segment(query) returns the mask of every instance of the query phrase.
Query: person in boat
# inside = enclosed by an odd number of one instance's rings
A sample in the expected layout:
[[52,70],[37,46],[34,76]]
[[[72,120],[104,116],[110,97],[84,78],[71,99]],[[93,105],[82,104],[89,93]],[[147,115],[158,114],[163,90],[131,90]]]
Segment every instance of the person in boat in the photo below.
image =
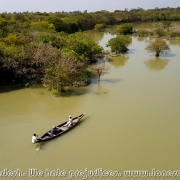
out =
[[32,138],[32,142],[33,144],[39,141],[38,136],[39,135],[33,134]]
[[54,134],[58,133],[62,131],[59,127],[53,126],[50,133],[53,135],[56,135]]
[[69,127],[73,124],[72,120],[73,120],[71,115],[69,115],[69,120],[67,122],[64,126],[65,127]]

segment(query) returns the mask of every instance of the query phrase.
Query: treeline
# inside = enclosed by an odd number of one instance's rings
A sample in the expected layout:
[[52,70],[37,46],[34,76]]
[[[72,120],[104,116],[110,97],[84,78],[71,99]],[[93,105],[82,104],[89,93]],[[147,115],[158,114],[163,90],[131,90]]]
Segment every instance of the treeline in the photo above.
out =
[[46,85],[50,89],[62,90],[65,86],[74,85],[85,85],[89,83],[90,79],[86,68],[93,62],[96,57],[102,53],[102,48],[91,39],[81,32],[82,31],[93,29],[102,24],[103,26],[117,24],[133,22],[173,21],[180,20],[180,8],[168,8],[160,9],[156,8],[152,10],[145,10],[139,8],[135,9],[121,11],[117,10],[113,12],[103,11],[88,13],[85,11],[46,13],[37,12],[33,13],[29,12],[17,13],[1,13],[0,16],[0,85],[6,85],[12,83],[24,83],[34,81],[40,82]]
[[[69,33],[73,33],[79,31],[89,30],[94,28],[96,24],[104,24],[108,25],[117,24],[128,22],[145,22],[168,21],[176,21],[180,20],[180,7],[175,8],[164,8],[160,9],[156,8],[155,9],[145,10],[141,8],[128,10],[126,9],[123,11],[119,10],[113,11],[115,12],[102,11],[87,13],[87,11],[82,12],[78,11],[70,12],[61,12],[49,13],[43,12],[45,13],[37,12],[33,13],[29,12],[17,13],[16,12],[12,13],[0,13],[1,19],[0,23],[1,31],[1,36],[13,32],[23,32],[28,30],[26,29],[42,30],[46,29],[47,30],[54,30],[57,32],[63,31]],[[4,22],[2,24],[2,18]]]

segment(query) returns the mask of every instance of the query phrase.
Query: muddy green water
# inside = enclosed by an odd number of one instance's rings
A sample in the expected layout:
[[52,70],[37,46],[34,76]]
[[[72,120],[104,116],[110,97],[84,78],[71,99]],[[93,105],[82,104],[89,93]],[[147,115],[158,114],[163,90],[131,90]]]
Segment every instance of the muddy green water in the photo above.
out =
[[[1,135],[0,142],[1,146],[0,151],[0,178],[4,179],[12,179],[9,174],[8,177],[2,177],[6,169],[13,171],[19,171],[20,176],[25,173],[27,177],[18,177],[15,179],[31,179],[29,172],[29,168],[36,168],[44,173],[42,177],[36,177],[35,179],[47,179],[46,169],[57,171],[57,169],[63,170],[67,173],[66,177],[56,177],[56,179],[68,179],[70,174],[77,170],[84,172],[87,170],[100,171],[99,175],[90,179],[125,179],[124,170],[146,170],[156,172],[164,170],[176,171],[180,169],[180,129],[180,47],[177,42],[169,42],[171,50],[170,54],[156,58],[144,50],[146,43],[145,39],[139,38],[132,38],[132,43],[129,47],[128,54],[114,58],[109,61],[111,68],[110,73],[101,77],[100,83],[98,83],[96,78],[92,79],[92,84],[87,87],[70,89],[64,94],[59,94],[55,92],[49,92],[45,88],[36,86],[27,89],[11,90],[5,90],[1,88],[0,99],[0,129]],[[41,150],[37,150],[37,145],[31,144],[32,133],[36,133],[40,136],[54,125],[57,125],[65,121],[69,115],[76,116],[84,112],[87,113],[79,125],[69,132],[56,139],[43,144]],[[112,36],[106,33],[95,33],[91,32],[92,37],[96,40],[104,47],[107,42]],[[112,171],[118,171],[122,173],[122,177],[105,177],[106,173],[101,177],[103,170]],[[72,179],[83,179],[83,177],[75,177]],[[160,179],[154,176],[150,174],[155,179]],[[152,179],[152,177],[148,177],[144,179]]]

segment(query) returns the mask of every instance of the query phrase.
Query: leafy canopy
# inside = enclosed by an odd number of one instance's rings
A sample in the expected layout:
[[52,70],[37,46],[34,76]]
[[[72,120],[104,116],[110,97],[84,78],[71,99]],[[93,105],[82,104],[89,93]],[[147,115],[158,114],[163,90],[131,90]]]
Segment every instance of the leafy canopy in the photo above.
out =
[[145,49],[149,52],[152,53],[156,53],[156,56],[159,56],[160,53],[165,54],[167,54],[170,50],[169,46],[168,45],[165,40],[157,38],[158,39],[154,39],[156,40],[150,42],[146,47]]
[[131,41],[130,37],[120,36],[113,38],[109,40],[107,45],[106,46],[111,48],[111,51],[116,53],[117,54],[121,52],[122,53],[124,53],[128,51],[127,45],[128,46],[131,42]]
[[[45,69],[45,75],[43,79],[43,83],[45,87],[46,87],[50,90],[54,90],[53,89],[60,91],[64,91],[64,87],[67,86],[73,85],[74,82],[82,81],[82,79],[78,79],[77,77],[80,77],[80,73],[85,72],[84,63],[81,62],[76,60],[75,58],[71,58],[63,56],[59,57],[61,58],[55,60],[53,64],[52,62],[51,65]],[[85,86],[85,83],[84,84]]]
[[132,34],[133,32],[133,25],[131,23],[127,23],[125,24],[124,24],[118,27],[117,32],[118,34],[129,35],[127,34]]
[[102,31],[105,27],[106,29],[106,24],[104,23],[100,24],[96,24],[94,28],[95,30],[100,31]]
[[68,36],[67,47],[72,50],[76,52],[79,57],[85,62],[91,63],[91,59],[92,60],[94,59],[92,58],[98,54],[102,53],[103,48],[98,45],[95,41],[89,38],[86,34],[82,33],[73,33],[75,34],[71,34]]

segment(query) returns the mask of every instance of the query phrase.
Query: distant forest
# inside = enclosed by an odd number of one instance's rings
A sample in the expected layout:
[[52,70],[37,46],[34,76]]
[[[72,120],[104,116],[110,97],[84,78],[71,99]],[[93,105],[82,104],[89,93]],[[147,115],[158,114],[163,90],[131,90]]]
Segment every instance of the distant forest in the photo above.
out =
[[[180,7],[175,8],[171,8],[167,7],[168,8],[164,8],[158,9],[158,8],[147,10],[140,8],[128,10],[126,8],[124,11],[120,10],[117,10],[113,12],[109,12],[104,10],[100,11],[87,13],[87,11],[82,12],[78,11],[68,12],[57,12],[53,13],[39,12],[31,13],[33,12],[13,13],[7,13],[5,12],[0,14],[1,20],[0,18],[0,23],[1,31],[0,36],[4,35],[4,36],[8,33],[13,32],[13,33],[17,32],[18,33],[28,29],[33,29],[37,30],[48,29],[50,30],[55,29],[55,31],[59,32],[63,31],[69,33],[75,33],[73,32],[88,30],[93,29],[96,24],[101,24],[103,23],[107,25],[111,25],[129,22],[146,22],[169,21],[180,21]],[[1,32],[6,30],[6,32]],[[2,18],[4,22],[2,22]]]
[[[113,12],[109,12],[104,10],[95,12],[89,12],[85,11],[63,12],[48,13],[44,12],[28,12],[16,13],[18,12],[9,13],[5,12],[0,14],[0,85],[8,85],[12,83],[24,83],[32,81],[37,81],[45,83],[49,89],[56,89],[60,90],[64,87],[70,85],[86,85],[90,81],[88,73],[85,69],[89,66],[98,55],[102,53],[102,49],[100,46],[81,32],[93,29],[99,25],[107,26],[108,25],[117,25],[127,23],[139,22],[180,21],[180,7],[172,8],[167,7],[159,9],[158,8],[146,10],[140,8],[128,10],[117,10]],[[69,66],[69,70],[65,72],[66,67]],[[55,84],[59,83],[58,88]]]

